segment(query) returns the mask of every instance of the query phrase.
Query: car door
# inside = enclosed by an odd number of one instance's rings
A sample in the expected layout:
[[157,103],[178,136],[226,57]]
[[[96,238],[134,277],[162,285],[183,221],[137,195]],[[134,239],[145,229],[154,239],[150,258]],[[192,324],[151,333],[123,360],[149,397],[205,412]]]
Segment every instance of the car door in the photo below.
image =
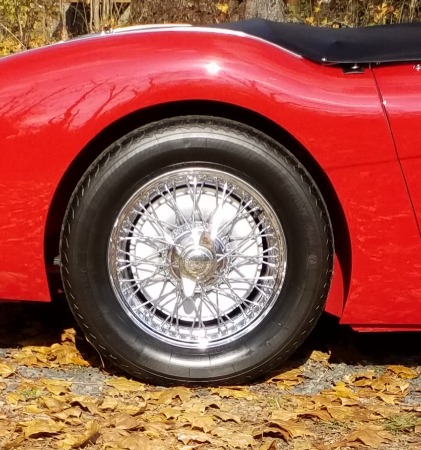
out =
[[403,174],[406,181],[419,230],[421,226],[421,184],[420,180],[421,170],[421,61],[420,63],[381,65],[373,69],[384,108],[388,119],[390,128]]

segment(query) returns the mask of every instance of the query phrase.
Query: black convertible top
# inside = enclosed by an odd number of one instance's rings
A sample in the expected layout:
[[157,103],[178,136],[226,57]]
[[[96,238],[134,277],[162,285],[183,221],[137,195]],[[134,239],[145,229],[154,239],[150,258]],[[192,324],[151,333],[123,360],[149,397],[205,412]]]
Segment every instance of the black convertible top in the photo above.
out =
[[326,64],[383,63],[421,61],[421,23],[396,24],[354,28],[319,28],[301,24],[280,23],[262,19],[251,19],[242,21],[215,25],[215,27],[243,32],[253,36],[258,37],[273,43],[313,61]]

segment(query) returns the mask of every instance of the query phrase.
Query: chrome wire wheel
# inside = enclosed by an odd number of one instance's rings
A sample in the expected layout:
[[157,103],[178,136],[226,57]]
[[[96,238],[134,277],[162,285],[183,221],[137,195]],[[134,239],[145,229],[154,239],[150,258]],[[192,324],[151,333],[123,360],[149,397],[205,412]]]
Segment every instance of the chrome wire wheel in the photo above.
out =
[[278,297],[284,281],[287,261],[285,236],[280,222],[265,198],[247,182],[222,170],[199,166],[166,172],[139,188],[119,212],[109,239],[107,264],[112,287],[120,304],[134,323],[149,335],[176,346],[202,349],[224,345],[238,339],[256,327],[270,311]]

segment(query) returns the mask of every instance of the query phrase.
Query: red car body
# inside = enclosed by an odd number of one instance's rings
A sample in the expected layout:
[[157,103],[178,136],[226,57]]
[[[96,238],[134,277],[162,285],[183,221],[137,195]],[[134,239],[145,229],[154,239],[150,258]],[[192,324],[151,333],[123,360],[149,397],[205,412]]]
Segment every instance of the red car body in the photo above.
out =
[[54,45],[12,56],[0,61],[0,299],[49,302],[59,288],[54,260],[58,252],[60,230],[65,210],[75,186],[88,166],[106,146],[129,130],[134,120],[138,124],[179,114],[211,112],[220,116],[246,122],[274,137],[288,142],[288,147],[312,174],[327,204],[335,237],[334,273],[326,309],[357,330],[421,330],[421,184],[417,181],[421,168],[421,73],[414,63],[385,64],[347,73],[341,67],[317,64],[260,39],[222,30],[184,27],[170,27],[92,37]]

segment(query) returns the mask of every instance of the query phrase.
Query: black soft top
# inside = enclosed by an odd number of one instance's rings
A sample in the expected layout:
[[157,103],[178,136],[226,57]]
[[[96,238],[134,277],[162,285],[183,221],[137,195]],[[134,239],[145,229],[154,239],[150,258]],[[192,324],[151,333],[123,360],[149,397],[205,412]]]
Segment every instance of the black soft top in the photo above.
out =
[[252,19],[242,21],[215,25],[215,27],[232,30],[241,31],[250,35],[264,39],[313,61],[326,64],[351,64],[358,63],[362,64],[375,63],[406,62],[421,60],[421,23],[396,24],[354,28],[321,28],[300,24],[280,23],[262,19]]

